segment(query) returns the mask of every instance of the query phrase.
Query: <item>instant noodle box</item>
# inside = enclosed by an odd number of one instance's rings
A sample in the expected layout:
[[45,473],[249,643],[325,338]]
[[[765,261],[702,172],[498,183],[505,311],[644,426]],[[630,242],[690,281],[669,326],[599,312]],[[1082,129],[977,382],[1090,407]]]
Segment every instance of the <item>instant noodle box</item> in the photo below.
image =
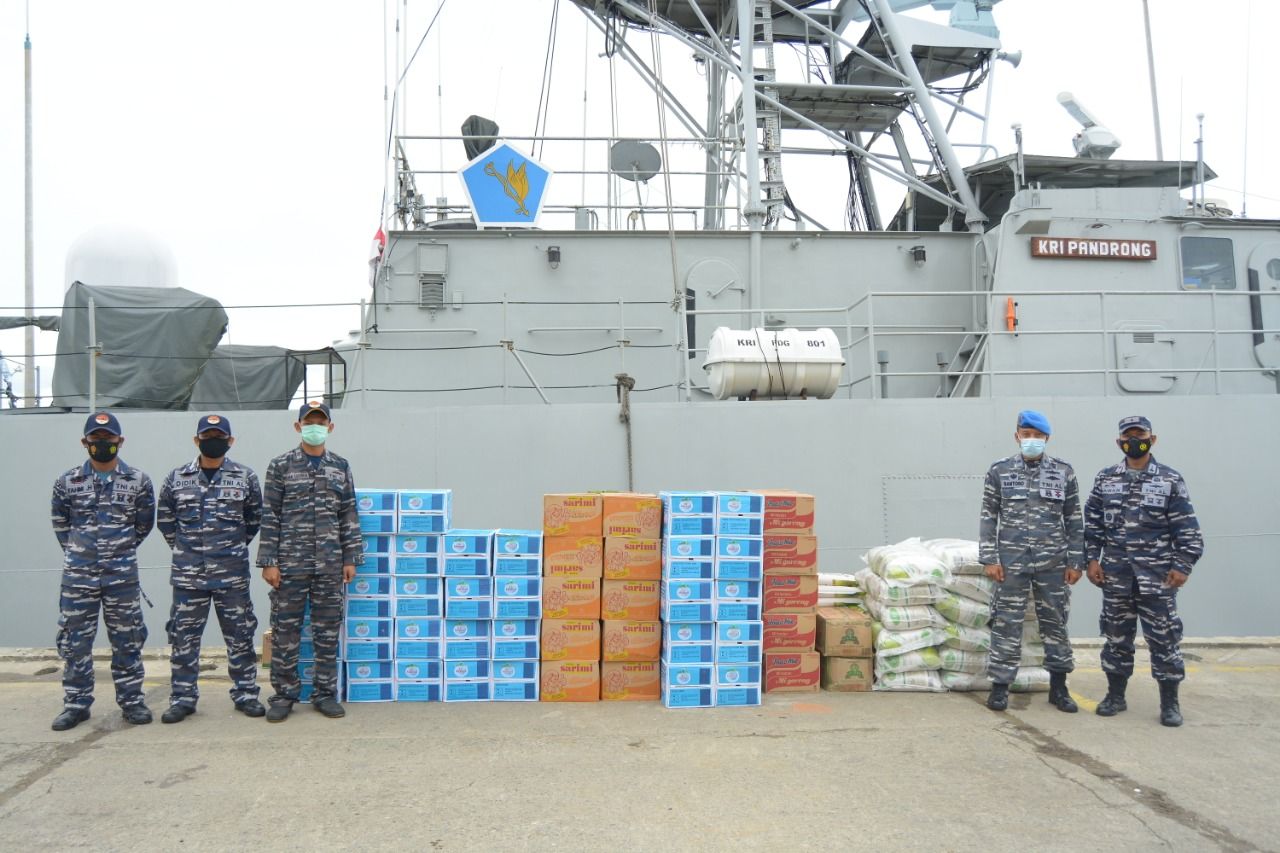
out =
[[775,613],[762,616],[763,628],[763,648],[766,653],[774,651],[814,651],[816,636],[816,616],[812,613]]
[[825,656],[845,658],[869,658],[874,655],[872,617],[864,611],[850,607],[823,607],[816,610],[817,626],[816,649]]
[[546,494],[543,499],[543,532],[548,537],[593,537],[600,540],[603,536],[603,496],[599,494],[579,494]]
[[816,607],[818,594],[818,580],[816,575],[766,574],[763,584],[763,604],[765,613],[792,612],[813,612]]
[[779,573],[792,574],[816,574],[818,570],[818,555],[817,538],[811,535],[785,534],[774,533],[763,536],[763,566],[765,574]]
[[657,495],[630,493],[605,493],[602,497],[602,533],[606,537],[641,539],[660,539],[662,532],[662,503]]
[[600,537],[592,537],[572,536],[568,537],[550,536],[543,541],[545,550],[542,574],[546,577],[591,577],[600,578],[603,574],[603,562],[604,540]]
[[600,618],[602,580],[597,577],[571,577],[544,577],[542,604],[544,617],[556,619],[596,619]]
[[607,537],[604,543],[604,578],[608,580],[658,580],[662,574],[662,541],[656,538],[644,539],[634,539]]
[[785,692],[815,692],[819,689],[821,669],[820,655],[816,652],[770,652],[765,654],[764,667],[764,685],[766,693]]
[[659,590],[660,582],[656,580],[613,580],[605,579],[603,583],[601,602],[601,616],[607,620],[624,620],[657,621],[659,617]]
[[592,619],[543,619],[542,624],[542,661],[598,661],[601,656],[601,636],[600,621]]
[[869,658],[824,657],[822,659],[822,668],[821,685],[823,689],[834,692],[859,692],[870,691],[873,686],[873,660]]
[[629,661],[627,662],[605,662],[601,664],[601,679],[600,686],[602,701],[657,701],[661,696],[660,664],[655,661]]
[[790,533],[806,535],[812,535],[814,531],[815,500],[812,495],[784,490],[768,490],[761,492],[764,503],[764,533]]
[[596,660],[572,660],[544,661],[541,666],[541,702],[595,702],[600,700],[600,663]]
[[603,624],[602,650],[604,661],[656,661],[660,659],[662,631],[661,623],[656,620],[650,621],[625,621],[605,620]]

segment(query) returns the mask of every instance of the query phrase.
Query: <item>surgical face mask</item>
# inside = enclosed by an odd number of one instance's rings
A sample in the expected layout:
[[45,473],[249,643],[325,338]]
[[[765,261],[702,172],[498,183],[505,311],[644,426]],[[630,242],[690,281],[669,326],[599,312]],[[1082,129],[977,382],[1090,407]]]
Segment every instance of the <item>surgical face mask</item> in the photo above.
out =
[[326,441],[329,432],[328,425],[324,424],[308,424],[302,426],[300,431],[303,442],[311,446],[322,446]]
[[1020,440],[1021,453],[1024,457],[1030,459],[1038,458],[1043,455],[1046,445],[1046,440],[1042,438],[1024,438]]
[[103,439],[90,441],[87,448],[90,456],[93,460],[102,463],[109,463],[117,458],[118,448],[118,443],[110,440]]
[[211,437],[199,439],[198,445],[201,455],[207,458],[215,459],[223,457],[228,451],[231,443],[227,437]]
[[1151,451],[1152,442],[1150,437],[1125,437],[1120,440],[1119,445],[1122,451],[1131,459],[1138,459],[1147,455]]

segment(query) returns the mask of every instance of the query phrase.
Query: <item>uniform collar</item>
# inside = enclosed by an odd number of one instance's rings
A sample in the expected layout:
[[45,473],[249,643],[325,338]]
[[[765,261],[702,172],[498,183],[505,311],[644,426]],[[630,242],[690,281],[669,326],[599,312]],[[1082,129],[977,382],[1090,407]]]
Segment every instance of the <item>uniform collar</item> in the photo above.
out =
[[[306,462],[309,458],[313,458],[306,454],[300,444],[291,451],[292,456],[298,461]],[[334,457],[332,453],[328,450],[327,446],[320,458],[324,462],[332,462]]]
[[[1037,459],[1031,463],[1042,468],[1048,465],[1057,465],[1059,461],[1045,452]],[[1028,461],[1023,457],[1021,453],[1015,453],[1011,458],[1017,465],[1025,470],[1028,466]]]
[[[199,463],[200,457],[197,455],[192,461],[183,466],[180,470],[183,474],[192,475],[201,472],[202,469]],[[238,467],[236,463],[228,457],[224,457],[222,465],[219,467],[218,472],[231,471]]]
[[[116,477],[128,477],[133,470],[120,458],[115,469],[108,473],[108,478],[112,479]],[[86,459],[79,469],[78,479],[85,479],[96,476],[96,471],[92,468],[90,460]]]
[[[1147,467],[1138,472],[1140,476],[1158,476],[1162,474],[1162,469],[1153,454]],[[1116,474],[1126,474],[1129,469],[1126,462],[1122,460],[1112,471]]]

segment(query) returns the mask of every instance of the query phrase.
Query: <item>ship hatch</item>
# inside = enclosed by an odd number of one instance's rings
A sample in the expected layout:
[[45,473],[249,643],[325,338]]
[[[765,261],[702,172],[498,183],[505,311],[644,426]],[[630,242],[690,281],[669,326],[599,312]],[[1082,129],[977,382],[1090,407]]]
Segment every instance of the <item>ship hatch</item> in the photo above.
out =
[[[1174,338],[1166,333],[1162,325],[1145,324],[1121,324],[1114,335],[1118,385],[1125,391],[1136,393],[1164,393],[1173,389],[1175,382],[1173,370],[1174,358]],[[1166,370],[1170,372],[1147,372]]]
[[[1248,265],[1248,287],[1252,294],[1249,298],[1252,327],[1255,331],[1252,337],[1256,359],[1262,368],[1280,368],[1280,332],[1273,331],[1280,328],[1280,242],[1266,242],[1254,249],[1250,255]],[[1262,330],[1273,330],[1265,335]]]

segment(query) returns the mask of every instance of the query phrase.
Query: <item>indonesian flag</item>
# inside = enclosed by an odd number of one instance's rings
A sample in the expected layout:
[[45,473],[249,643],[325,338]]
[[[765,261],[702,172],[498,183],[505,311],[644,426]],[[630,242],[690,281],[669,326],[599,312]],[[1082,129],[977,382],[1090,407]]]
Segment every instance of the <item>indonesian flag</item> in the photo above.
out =
[[381,263],[385,249],[386,243],[386,236],[381,226],[380,226],[374,235],[369,262],[370,272],[370,286],[374,287],[376,282],[377,273]]

